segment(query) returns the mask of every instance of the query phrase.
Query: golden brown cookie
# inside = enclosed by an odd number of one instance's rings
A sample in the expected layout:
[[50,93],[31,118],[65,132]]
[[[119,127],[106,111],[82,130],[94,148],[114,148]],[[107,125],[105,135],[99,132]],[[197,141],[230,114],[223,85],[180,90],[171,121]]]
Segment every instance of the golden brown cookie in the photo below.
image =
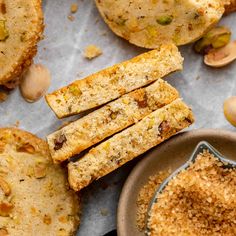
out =
[[46,142],[27,132],[13,128],[1,128],[0,131],[0,232],[4,232],[8,235],[15,236],[21,235],[28,236],[39,236],[46,235],[65,236],[74,235],[79,223],[78,213],[80,204],[78,196],[68,187],[66,174],[63,168],[59,166],[53,165]]
[[114,33],[135,45],[147,48],[157,48],[161,43],[173,42],[177,45],[183,45],[194,41],[203,35],[220,20],[224,11],[223,3],[219,0],[170,0],[166,1],[150,0],[100,0],[96,0],[97,6],[103,18]]
[[43,23],[43,16],[41,4],[41,0],[1,0],[0,3],[0,85],[3,85],[16,79],[23,71],[26,68],[32,63],[32,59],[35,55],[37,51],[37,42],[41,39],[44,26]]

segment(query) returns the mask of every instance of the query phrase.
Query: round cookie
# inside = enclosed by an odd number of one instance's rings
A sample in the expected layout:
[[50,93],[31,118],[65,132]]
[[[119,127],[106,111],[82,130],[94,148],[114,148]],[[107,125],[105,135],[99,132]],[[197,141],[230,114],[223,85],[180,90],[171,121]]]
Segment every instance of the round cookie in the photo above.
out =
[[114,33],[127,40],[131,43],[146,48],[156,48],[161,44],[172,41],[177,45],[183,45],[196,40],[199,38],[219,21],[224,11],[222,0],[153,0],[105,0],[96,0],[97,6],[103,18]]
[[16,79],[23,71],[26,68],[32,63],[32,59],[35,55],[37,51],[37,42],[41,39],[44,26],[43,23],[43,15],[42,11],[41,0],[2,0],[0,3],[0,85],[3,85]]
[[18,129],[10,128],[1,128],[0,131],[0,235],[7,235],[16,236],[20,235],[29,236],[40,236],[44,235],[57,236],[67,236],[74,235],[79,223],[79,217],[78,217],[80,206],[79,198],[76,193],[69,189],[67,182],[67,175],[62,167],[53,164],[50,156],[46,142],[29,133]]

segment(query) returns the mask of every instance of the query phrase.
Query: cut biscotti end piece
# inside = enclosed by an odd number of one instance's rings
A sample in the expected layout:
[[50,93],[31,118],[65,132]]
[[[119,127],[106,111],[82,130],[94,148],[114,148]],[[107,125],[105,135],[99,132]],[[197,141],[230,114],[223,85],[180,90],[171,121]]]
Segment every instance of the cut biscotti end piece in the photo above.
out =
[[148,86],[131,92],[93,112],[53,133],[48,136],[47,139],[51,155],[55,163],[61,162],[77,154],[110,136],[122,130],[140,120],[153,111],[170,103],[179,97],[178,91],[162,79],[160,79]]
[[96,73],[89,76],[81,80],[79,80],[50,94],[46,95],[46,100],[48,104],[59,118],[61,118],[72,115],[77,114],[104,104],[113,100],[131,91],[149,84],[171,73],[182,69],[183,64],[183,60],[177,47],[173,44],[164,44],[157,49],[140,55],[128,61],[120,63]]
[[0,128],[0,233],[2,228],[5,232],[1,235],[22,235],[26,236],[59,235],[74,235],[79,224],[79,220],[80,200],[75,192],[69,188],[66,171],[61,166],[57,166],[53,164],[46,142],[27,132],[13,128]]
[[180,99],[178,99],[166,106],[153,112],[138,123],[117,134],[94,148],[87,154],[76,162],[72,162],[68,164],[69,182],[71,187],[76,191],[78,191],[87,186],[93,181],[98,179],[118,168],[127,162],[138,156],[167,139],[181,130],[191,125],[194,121],[192,110]]

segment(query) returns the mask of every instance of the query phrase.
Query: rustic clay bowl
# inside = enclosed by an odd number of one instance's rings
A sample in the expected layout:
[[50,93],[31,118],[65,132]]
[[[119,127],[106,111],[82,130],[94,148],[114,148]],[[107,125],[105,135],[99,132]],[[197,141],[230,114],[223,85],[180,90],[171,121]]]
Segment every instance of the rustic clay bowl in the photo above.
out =
[[137,211],[136,200],[139,192],[143,185],[147,183],[149,176],[153,175],[162,170],[171,168],[172,171],[174,171],[186,162],[190,157],[197,144],[202,141],[206,141],[214,147],[223,155],[232,160],[236,161],[236,132],[214,129],[200,129],[187,132],[184,132],[172,138],[171,139],[148,152],[133,170],[126,181],[121,194],[118,207],[117,224],[117,230],[118,236],[129,236],[133,235],[138,236],[144,236],[145,232],[139,232],[136,225],[136,209]]

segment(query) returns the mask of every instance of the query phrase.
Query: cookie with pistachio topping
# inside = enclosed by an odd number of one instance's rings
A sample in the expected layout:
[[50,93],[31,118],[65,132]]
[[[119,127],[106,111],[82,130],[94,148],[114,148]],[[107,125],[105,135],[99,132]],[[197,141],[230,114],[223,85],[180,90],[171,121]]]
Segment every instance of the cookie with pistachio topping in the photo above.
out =
[[175,43],[177,45],[183,45],[194,41],[203,35],[220,20],[224,11],[222,0],[153,0],[138,0],[134,1],[120,0],[96,0],[97,7],[105,21],[113,31],[115,33],[119,36],[127,40],[131,43],[146,48],[157,48],[161,43],[170,41]]
[[44,235],[63,236],[74,235],[79,223],[79,219],[78,215],[80,206],[79,197],[68,187],[66,174],[63,168],[57,165],[53,165],[46,142],[27,132],[13,128],[0,128],[0,235],[9,235],[16,236],[20,235],[29,236],[40,236]]
[[14,82],[18,76],[20,76],[24,69],[28,67],[31,63],[32,59],[35,55],[37,51],[37,42],[41,39],[44,26],[43,23],[43,16],[41,4],[41,0],[1,0],[0,3],[0,85],[5,85],[8,87],[14,87]]

